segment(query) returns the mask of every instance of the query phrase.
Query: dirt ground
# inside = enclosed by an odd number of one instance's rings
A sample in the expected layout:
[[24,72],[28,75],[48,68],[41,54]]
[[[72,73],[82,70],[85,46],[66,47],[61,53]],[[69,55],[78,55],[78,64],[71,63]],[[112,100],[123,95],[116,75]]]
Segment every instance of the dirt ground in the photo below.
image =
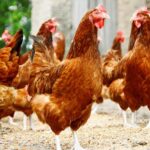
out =
[[[102,104],[99,108],[98,114],[93,114],[85,125],[79,129],[78,134],[79,140],[82,146],[88,150],[146,150],[150,150],[150,129],[144,129],[148,121],[149,117],[149,111],[145,109],[138,111],[137,118],[137,122],[140,127],[138,128],[124,128],[122,124],[122,117],[121,112],[116,105],[109,102],[105,102],[107,103]],[[18,126],[13,126],[8,124],[8,118],[2,119],[2,124],[0,128],[0,150],[55,150],[54,135],[51,131],[47,125],[44,125],[38,121],[37,117],[34,115],[34,120],[35,132],[28,129],[25,131],[22,130],[22,113],[18,112],[15,115],[15,122],[18,123]],[[72,135],[70,129],[66,129],[66,130],[62,132],[60,136],[61,140],[62,148],[64,150],[70,150],[73,145],[73,140]]]

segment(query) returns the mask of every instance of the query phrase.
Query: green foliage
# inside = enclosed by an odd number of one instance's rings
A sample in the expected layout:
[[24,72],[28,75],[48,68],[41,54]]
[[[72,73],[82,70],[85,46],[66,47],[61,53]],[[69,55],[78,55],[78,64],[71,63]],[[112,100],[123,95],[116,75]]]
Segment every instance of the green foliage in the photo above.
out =
[[[1,36],[4,30],[7,29],[8,29],[11,34],[15,34],[18,29],[22,28],[24,33],[24,40],[22,50],[23,48],[23,52],[25,52],[27,48],[27,44],[29,43],[29,37],[31,26],[31,5],[30,0],[0,0],[0,36]],[[3,47],[4,45],[4,44],[1,40],[0,42],[0,47]]]

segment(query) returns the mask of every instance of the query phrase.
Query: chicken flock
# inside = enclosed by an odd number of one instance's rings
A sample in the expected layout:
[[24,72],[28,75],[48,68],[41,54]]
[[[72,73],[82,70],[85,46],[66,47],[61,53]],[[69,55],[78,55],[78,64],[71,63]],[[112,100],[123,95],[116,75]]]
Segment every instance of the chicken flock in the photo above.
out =
[[[109,18],[106,10],[102,5],[98,5],[97,7],[87,12],[81,20],[71,44],[69,51],[64,59],[65,47],[65,37],[62,32],[57,31],[57,21],[53,18],[48,20],[42,24],[37,34],[38,35],[31,35],[33,42],[33,48],[21,56],[21,46],[23,39],[23,32],[20,28],[15,35],[10,36],[6,30],[2,37],[6,44],[0,51],[0,119],[8,116],[13,117],[16,111],[20,111],[24,113],[24,131],[26,128],[26,120],[28,116],[30,119],[31,130],[33,128],[31,115],[35,112],[39,120],[44,123],[48,124],[55,135],[56,145],[56,150],[61,150],[59,135],[62,131],[68,127],[70,127],[73,134],[74,141],[73,150],[82,150],[76,132],[80,127],[86,123],[91,113],[93,103],[101,103],[107,98],[108,98],[118,104],[123,111],[124,121],[124,126],[136,127],[134,119],[130,125],[127,120],[125,111],[129,108],[133,114],[142,106],[147,106],[150,110],[150,51],[150,11],[145,7],[137,10],[133,15],[132,20],[132,24],[129,42],[128,52],[123,56],[121,45],[125,39],[122,31],[118,31],[115,37],[111,48],[107,51],[106,55],[102,57],[99,51],[98,30],[104,27],[105,20]],[[150,123],[146,126],[150,128]],[[13,123],[12,118],[10,123]]]

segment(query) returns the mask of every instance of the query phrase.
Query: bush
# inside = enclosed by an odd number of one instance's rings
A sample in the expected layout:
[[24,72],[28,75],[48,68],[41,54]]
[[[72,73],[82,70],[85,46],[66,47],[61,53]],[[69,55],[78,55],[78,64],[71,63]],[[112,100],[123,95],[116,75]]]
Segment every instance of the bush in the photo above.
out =
[[[7,29],[8,29],[11,34],[15,34],[16,31],[20,28],[22,28],[24,32],[24,41],[22,47],[23,51],[21,52],[25,52],[28,48],[29,40],[29,36],[31,28],[31,5],[30,0],[1,0],[0,5],[0,15],[1,13],[0,20],[0,36],[1,36],[4,30]],[[2,47],[4,46],[4,42],[2,41],[0,41],[0,47]]]

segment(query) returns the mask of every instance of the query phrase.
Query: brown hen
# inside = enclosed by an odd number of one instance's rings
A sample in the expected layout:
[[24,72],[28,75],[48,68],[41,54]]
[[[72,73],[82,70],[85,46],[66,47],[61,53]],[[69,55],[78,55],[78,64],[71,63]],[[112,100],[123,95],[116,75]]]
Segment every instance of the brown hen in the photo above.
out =
[[[56,135],[59,135],[60,132],[66,128],[69,127],[74,131],[78,130],[81,125],[85,124],[90,115],[92,103],[101,99],[102,78],[100,54],[98,50],[97,32],[97,28],[102,28],[104,25],[104,21],[108,16],[105,9],[101,5],[96,8],[86,13],[82,19],[77,30],[68,54],[67,59],[60,63],[55,64],[52,56],[53,50],[51,47],[45,47],[44,38],[34,37],[35,43],[34,45],[35,53],[33,60],[33,68],[31,75],[33,80],[30,80],[29,91],[34,98],[33,97],[32,105],[33,109],[36,113],[41,121],[48,124]],[[74,143],[75,141],[74,149],[81,149],[79,142],[78,142],[76,134],[74,132]],[[61,150],[61,148],[58,136],[56,136],[56,148]],[[34,61],[39,58],[41,63],[37,64]]]
[[[150,85],[149,81],[150,73],[150,62],[149,64],[150,54],[149,52],[150,48],[150,12],[145,8],[144,8],[137,10],[133,17],[133,22],[134,26],[132,26],[132,32],[134,27],[134,33],[136,33],[133,37],[135,38],[131,39],[130,38],[130,42],[129,48],[131,44],[131,47],[132,51],[129,52],[121,61],[116,67],[114,71],[114,75],[116,79],[119,75],[120,77],[121,72],[125,72],[124,75],[125,84],[123,89],[124,95],[128,103],[128,107],[134,112],[140,108],[142,106],[148,106],[149,109],[150,107],[150,103],[149,98],[150,100],[150,95],[148,91],[150,90]],[[150,123],[148,126],[149,127]]]
[[[32,64],[31,58],[32,60],[32,55],[33,55],[31,50],[27,52],[21,56],[20,55],[19,62],[19,69],[18,73],[14,79],[11,85],[16,88],[21,90],[21,88],[23,88],[28,85],[30,77]],[[40,28],[38,33],[37,34],[38,36],[42,36],[46,37],[46,41],[47,45],[49,45],[49,41],[53,40],[52,39],[52,30],[53,32],[56,27],[55,22],[53,19],[49,19],[49,20],[43,23]],[[23,125],[24,125],[23,129],[26,130],[26,124],[27,118],[24,114]],[[20,107],[20,109],[15,109],[17,110],[22,111],[24,112],[27,108],[28,110],[28,106],[26,105],[23,106],[25,107]],[[31,117],[32,116],[27,115],[28,116],[29,116],[30,122],[30,128],[33,129]],[[31,113],[29,114],[31,115]]]
[[120,60],[122,56],[121,49],[121,43],[124,42],[124,36],[122,31],[118,31],[115,38],[114,39],[112,46],[112,47],[108,52],[104,58],[103,63],[103,84],[107,86],[109,86],[109,85],[112,81],[112,71],[113,71],[115,66],[117,65]]

